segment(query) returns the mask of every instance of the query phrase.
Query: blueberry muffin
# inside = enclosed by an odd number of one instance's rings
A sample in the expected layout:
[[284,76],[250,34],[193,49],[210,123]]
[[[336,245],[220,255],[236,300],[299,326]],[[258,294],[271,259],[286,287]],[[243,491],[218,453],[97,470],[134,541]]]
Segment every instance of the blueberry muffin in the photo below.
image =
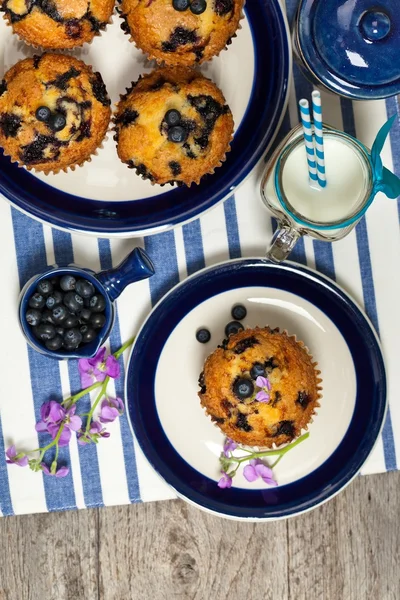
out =
[[7,72],[0,84],[0,146],[11,159],[28,168],[47,173],[55,172],[79,165],[88,160],[100,145],[107,131],[111,115],[110,102],[104,83],[99,73],[94,73],[91,67],[71,56],[55,54],[46,54],[20,61]]
[[242,14],[244,0],[121,0],[119,11],[124,20],[121,27],[142,50],[160,63],[189,66],[209,60],[216,55],[229,44],[237,31]]
[[141,78],[121,97],[114,120],[118,154],[121,160],[153,183],[162,184],[176,182],[181,185],[185,184],[198,183],[203,175],[213,172],[225,158],[233,132],[233,118],[222,94],[215,84],[192,69],[177,68],[175,69],[159,69]]
[[0,10],[5,13],[5,18],[17,35],[29,44],[47,49],[68,49],[80,46],[86,42],[91,42],[95,35],[99,35],[100,31],[104,30],[112,15],[115,0],[0,0]]
[[292,441],[311,420],[315,408],[319,406],[320,386],[319,372],[303,344],[287,334],[267,327],[243,330],[231,336],[207,358],[204,369],[199,378],[200,391],[199,396],[201,403],[210,417],[220,428],[226,436],[238,443],[249,446],[268,447],[277,446]]

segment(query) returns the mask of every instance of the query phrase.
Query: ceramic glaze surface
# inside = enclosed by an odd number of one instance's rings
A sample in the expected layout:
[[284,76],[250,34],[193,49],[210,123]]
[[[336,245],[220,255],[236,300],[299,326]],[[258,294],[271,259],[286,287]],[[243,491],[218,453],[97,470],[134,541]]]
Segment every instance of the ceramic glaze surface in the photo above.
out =
[[398,57],[400,42],[400,4],[395,0],[380,0],[378,4],[370,0],[303,0],[300,6],[297,25],[298,42],[301,53],[311,73],[326,86],[336,92],[356,98],[374,99],[394,95],[400,92],[400,64]]

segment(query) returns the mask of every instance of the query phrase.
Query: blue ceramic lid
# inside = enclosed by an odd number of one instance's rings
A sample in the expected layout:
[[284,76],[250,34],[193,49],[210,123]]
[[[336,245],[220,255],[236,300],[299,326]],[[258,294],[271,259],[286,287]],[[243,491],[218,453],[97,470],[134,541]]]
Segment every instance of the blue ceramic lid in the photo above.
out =
[[363,99],[373,99],[386,97],[400,93],[400,4],[399,0],[315,0],[302,0],[299,11],[297,35],[300,51],[314,76],[333,91],[349,97]]

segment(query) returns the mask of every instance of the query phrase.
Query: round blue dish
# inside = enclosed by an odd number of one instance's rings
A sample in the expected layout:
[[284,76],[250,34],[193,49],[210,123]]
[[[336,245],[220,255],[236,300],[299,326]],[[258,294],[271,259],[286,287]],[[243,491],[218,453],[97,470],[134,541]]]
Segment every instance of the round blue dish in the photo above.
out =
[[[245,11],[252,33],[255,65],[255,76],[246,112],[232,143],[226,162],[211,176],[206,176],[198,186],[176,188],[148,198],[122,201],[104,201],[92,200],[68,194],[48,185],[27,171],[16,166],[0,153],[0,191],[10,202],[30,216],[60,228],[107,236],[116,235],[137,236],[167,229],[195,218],[229,196],[248,174],[271,142],[283,115],[286,104],[291,66],[290,45],[288,39],[287,25],[278,0],[259,0],[247,3]],[[127,170],[134,186],[136,176]],[[240,74],[238,74],[237,86],[240,86]]]
[[[154,273],[154,267],[146,252],[140,247],[134,249],[117,267],[96,274],[91,270],[74,265],[62,266],[57,265],[47,269],[41,274],[33,276],[23,287],[20,294],[18,313],[21,330],[30,346],[40,353],[55,359],[90,358],[96,355],[101,346],[106,342],[115,321],[115,309],[113,303],[129,284],[151,277]],[[34,293],[39,282],[54,277],[61,277],[65,275],[70,275],[76,278],[81,278],[91,282],[98,293],[102,295],[106,303],[104,314],[106,321],[103,327],[98,330],[97,337],[91,342],[83,345],[72,351],[61,350],[57,351],[50,351],[33,333],[32,327],[27,323],[25,315],[29,307],[29,300]]]
[[377,3],[371,0],[301,0],[296,21],[294,39],[295,48],[304,66],[317,83],[321,83],[333,92],[355,99],[373,100],[388,97],[400,93],[400,63],[398,57],[400,45],[400,4],[395,0],[381,0]]
[[[381,429],[386,409],[386,380],[384,364],[377,336],[365,315],[346,293],[327,278],[307,268],[289,263],[276,265],[260,259],[240,259],[208,268],[189,278],[168,293],[154,309],[139,333],[131,354],[126,381],[126,395],[129,418],[138,442],[151,465],[183,499],[213,513],[235,519],[271,520],[292,516],[311,509],[328,500],[346,486],[359,471],[372,450]],[[343,415],[335,416],[343,430],[333,450],[322,456],[319,466],[310,469],[306,475],[272,489],[244,489],[235,485],[229,489],[220,489],[212,479],[193,467],[193,439],[196,434],[196,421],[185,422],[173,409],[172,397],[178,392],[173,389],[164,392],[159,381],[163,352],[167,352],[169,340],[186,323],[191,323],[184,350],[186,359],[175,369],[177,386],[184,370],[194,377],[199,365],[193,365],[190,350],[197,351],[191,317],[208,302],[208,316],[222,294],[242,294],[251,302],[252,289],[261,289],[267,300],[275,293],[285,295],[294,308],[293,315],[304,313],[303,306],[309,306],[318,315],[332,323],[337,335],[354,370],[353,382],[349,387],[353,405],[345,421]],[[337,394],[346,383],[345,379],[333,377],[333,389],[327,390],[329,364],[336,359],[329,338],[324,350],[327,360],[325,364],[325,403],[330,393],[333,400],[332,409],[335,415]],[[315,416],[307,443],[313,438],[318,440],[317,450],[322,452],[327,431],[335,428],[335,423],[321,413]],[[177,430],[185,426],[190,428],[189,444],[179,453],[171,440]],[[166,433],[164,403],[174,415],[169,437]],[[185,393],[184,403],[200,404],[195,392],[188,397]],[[205,351],[204,356],[212,352],[220,341],[217,336]],[[310,319],[305,318],[305,328],[296,331],[301,335],[310,327]],[[211,457],[218,465],[218,447]],[[295,334],[296,322],[291,318],[290,326]],[[209,418],[197,411],[197,420]],[[223,308],[228,319],[230,305]],[[177,350],[177,345],[170,341],[170,348]],[[269,310],[273,310],[276,302],[272,301]]]

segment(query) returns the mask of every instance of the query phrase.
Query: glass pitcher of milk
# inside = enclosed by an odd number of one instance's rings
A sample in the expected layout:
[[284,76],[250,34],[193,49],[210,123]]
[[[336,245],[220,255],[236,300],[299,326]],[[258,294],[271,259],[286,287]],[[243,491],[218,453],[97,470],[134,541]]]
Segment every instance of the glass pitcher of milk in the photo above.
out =
[[[391,198],[399,189],[387,192],[377,176],[376,164],[368,149],[360,142],[351,136],[325,124],[323,128],[327,185],[323,188],[311,186],[308,175],[307,157],[301,124],[295,127],[281,143],[268,162],[261,184],[261,193],[263,201],[279,222],[266,257],[275,262],[282,261],[288,256],[298,239],[304,235],[309,235],[317,239],[330,242],[338,240],[346,236],[362,217],[378,191],[383,191]],[[391,175],[393,186],[397,185],[395,176],[383,168],[379,155],[383,141],[382,127],[380,141],[375,158],[378,162],[378,169],[385,172],[383,177]],[[386,124],[387,134],[389,130]]]

